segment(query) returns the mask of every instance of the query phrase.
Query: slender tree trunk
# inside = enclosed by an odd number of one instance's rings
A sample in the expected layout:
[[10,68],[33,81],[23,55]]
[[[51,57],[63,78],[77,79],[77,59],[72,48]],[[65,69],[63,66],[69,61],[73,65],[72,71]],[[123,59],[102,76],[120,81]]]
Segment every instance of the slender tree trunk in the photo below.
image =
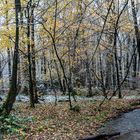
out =
[[2,71],[3,73],[2,66],[2,62],[0,58],[0,76],[1,84],[1,88],[3,88],[4,87],[3,82],[3,75]]
[[107,98],[106,88],[105,87],[104,80],[103,67],[102,60],[101,51],[99,47],[99,57],[100,69],[101,81],[101,85],[103,93],[105,98]]
[[28,42],[27,46],[28,52],[28,61],[29,65],[28,63],[29,75],[29,86],[30,100],[30,107],[35,107],[34,102],[34,93],[33,84],[32,69],[32,64],[31,59],[32,61],[31,56],[31,48],[30,33],[30,22],[31,24],[30,19],[30,7],[28,4],[27,8],[27,12],[28,16],[27,21],[27,34]]
[[[11,60],[10,49],[7,47],[8,61],[8,69],[9,79],[9,83],[10,85],[11,77]],[[8,9],[6,9],[6,20],[7,32],[9,30],[8,25]],[[7,6],[8,2],[8,1],[6,0],[5,2]],[[9,38],[9,40],[10,40],[10,39]]]
[[58,79],[60,88],[60,91],[64,92],[63,93],[63,95],[65,95],[65,91],[66,92],[64,88],[61,80],[61,76],[59,72],[58,66],[56,60],[54,60],[55,65]]
[[139,25],[138,24],[136,10],[134,0],[131,0],[132,13],[133,17],[134,26],[136,39],[137,43],[137,51],[138,49],[139,59],[140,57],[140,36],[139,27],[138,29]]
[[57,58],[60,64],[63,74],[67,87],[68,91],[69,101],[70,109],[72,109],[71,93],[71,89],[69,84],[68,81],[67,76],[66,76],[64,67],[62,62],[59,56],[56,46],[56,36],[55,38],[56,34],[56,25],[57,11],[58,2],[59,1],[55,0],[55,16],[54,29],[54,33],[52,37],[54,51]]
[[7,48],[8,60],[8,68],[9,80],[9,84],[11,80],[11,57],[10,50],[11,49]]
[[54,86],[54,82],[53,81],[51,68],[49,63],[48,63],[49,75],[50,73],[51,86],[53,90],[53,91],[55,94],[55,105],[57,105],[57,96],[56,91]]
[[34,95],[34,99],[35,103],[38,103],[37,86],[36,85],[36,65],[35,58],[36,60],[35,51],[35,47],[34,32],[35,32],[34,27],[34,8],[32,5],[31,12],[31,40],[32,44],[31,42],[32,54],[32,73],[33,81]]
[[[133,66],[132,71],[132,77],[135,79],[137,75],[137,54],[135,52],[135,39],[133,39],[133,48],[132,48],[134,56],[133,61],[133,63],[132,68]],[[137,81],[136,81],[132,84],[132,88],[135,89],[137,86]]]
[[15,42],[14,55],[13,60],[12,75],[11,80],[10,87],[6,101],[3,104],[3,108],[1,114],[8,115],[9,115],[12,109],[14,103],[16,99],[17,93],[18,95],[17,90],[17,74],[18,64],[19,48],[19,22],[18,13],[19,13],[21,9],[20,0],[15,0],[15,11],[16,27],[16,33]]
[[118,96],[120,98],[122,98],[121,90],[120,81],[119,68],[117,54],[117,45],[116,47],[117,43],[117,29],[115,29],[114,36],[114,46],[113,44],[114,48],[114,57],[115,61],[116,73],[117,83],[118,93],[119,91]]
[[85,55],[86,53],[86,70],[87,80],[88,86],[87,84],[88,88],[88,92],[87,96],[90,97],[94,96],[93,95],[92,90],[92,84],[90,71],[90,67],[88,55],[86,50]]

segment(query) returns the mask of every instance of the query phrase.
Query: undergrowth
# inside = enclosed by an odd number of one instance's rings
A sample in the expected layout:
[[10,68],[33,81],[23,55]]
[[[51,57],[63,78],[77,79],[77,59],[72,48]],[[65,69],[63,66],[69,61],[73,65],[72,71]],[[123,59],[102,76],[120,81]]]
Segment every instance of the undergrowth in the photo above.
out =
[[27,132],[29,129],[27,126],[23,125],[25,122],[33,122],[34,120],[33,118],[29,117],[20,118],[15,116],[16,115],[10,115],[6,116],[2,115],[0,117],[0,131],[1,133],[10,135],[15,134],[25,136]]

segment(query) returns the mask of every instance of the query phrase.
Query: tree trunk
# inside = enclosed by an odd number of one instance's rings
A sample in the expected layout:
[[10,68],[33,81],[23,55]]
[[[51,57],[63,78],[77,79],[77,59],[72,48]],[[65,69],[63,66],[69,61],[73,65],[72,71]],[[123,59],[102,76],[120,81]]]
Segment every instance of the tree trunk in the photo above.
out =
[[37,103],[38,103],[37,87],[36,84],[36,65],[35,58],[36,60],[35,51],[35,47],[34,32],[34,8],[32,5],[31,14],[31,38],[32,44],[31,43],[32,52],[32,71],[33,81],[34,95],[34,102]]
[[[7,47],[8,61],[8,69],[9,79],[9,83],[10,85],[11,77],[11,60],[10,49]],[[9,30],[8,25],[8,9],[6,9],[6,20],[7,32]],[[7,0],[5,2],[6,6],[8,4]],[[9,38],[8,36],[9,40],[11,39]]]
[[18,13],[19,13],[21,9],[20,0],[15,0],[15,11],[16,27],[16,33],[15,42],[14,55],[13,60],[12,75],[11,80],[10,87],[6,101],[3,104],[3,108],[1,114],[8,115],[9,115],[12,109],[14,103],[16,99],[17,93],[18,95],[17,90],[17,74],[18,64],[19,48],[19,22]]
[[136,10],[134,0],[131,0],[132,12],[134,25],[135,33],[137,44],[137,48],[139,56],[140,59],[140,38],[139,27],[138,29],[139,25],[138,24]]
[[8,68],[9,80],[9,84],[11,80],[11,59],[10,50],[11,49],[7,48],[8,60]]
[[56,70],[59,83],[60,89],[61,92],[62,90],[63,94],[64,95],[65,95],[65,91],[66,92],[64,88],[61,80],[61,76],[59,72],[58,66],[56,60],[54,60]]
[[86,70],[87,80],[88,86],[87,84],[88,88],[88,92],[87,97],[92,97],[93,96],[92,89],[92,83],[91,78],[90,67],[88,55],[86,50],[85,54],[86,56]]
[[31,45],[30,36],[30,10],[29,12],[30,8],[28,4],[27,8],[27,12],[28,16],[27,21],[27,34],[28,42],[27,46],[28,52],[28,61],[29,65],[28,63],[29,75],[29,86],[30,100],[30,107],[33,107],[31,108],[35,107],[34,102],[34,94],[33,83],[32,70],[31,55],[31,47],[30,43]]
[[[115,61],[116,73],[117,83],[118,93],[119,91],[118,96],[120,98],[122,98],[121,90],[120,81],[119,68],[117,54],[117,45],[116,47],[117,43],[117,29],[115,29],[114,36],[114,46],[113,44],[114,50],[114,57]],[[117,27],[116,26],[116,28],[117,28]]]

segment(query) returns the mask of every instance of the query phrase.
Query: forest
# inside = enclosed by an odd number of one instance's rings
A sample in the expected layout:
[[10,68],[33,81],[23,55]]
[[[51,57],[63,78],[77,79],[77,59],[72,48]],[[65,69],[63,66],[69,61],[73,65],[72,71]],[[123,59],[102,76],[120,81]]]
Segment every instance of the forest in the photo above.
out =
[[[140,138],[140,105],[140,0],[0,0],[0,140],[130,140],[139,140]],[[117,118],[119,123],[117,121],[113,118]]]

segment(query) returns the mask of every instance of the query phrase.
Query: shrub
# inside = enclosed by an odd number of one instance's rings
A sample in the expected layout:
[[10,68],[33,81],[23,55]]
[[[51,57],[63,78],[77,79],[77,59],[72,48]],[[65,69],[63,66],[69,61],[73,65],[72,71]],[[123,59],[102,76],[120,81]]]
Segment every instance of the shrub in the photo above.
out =
[[30,117],[26,118],[18,118],[13,115],[6,116],[6,117],[2,115],[1,117],[0,115],[0,123],[1,121],[0,130],[1,132],[11,134],[20,134],[25,135],[27,130],[29,130],[29,128],[28,128],[24,125],[21,124],[25,122],[30,122],[34,120]]
[[72,107],[71,110],[75,112],[80,112],[81,109],[80,106],[76,105]]

